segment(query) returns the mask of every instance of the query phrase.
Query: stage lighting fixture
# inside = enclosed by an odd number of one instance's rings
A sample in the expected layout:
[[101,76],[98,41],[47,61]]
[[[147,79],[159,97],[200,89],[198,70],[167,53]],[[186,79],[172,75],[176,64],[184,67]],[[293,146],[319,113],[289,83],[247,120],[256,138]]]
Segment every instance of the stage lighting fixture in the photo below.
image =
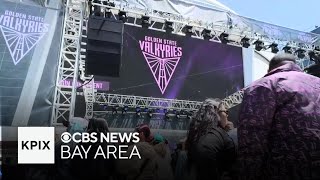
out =
[[269,44],[269,48],[271,48],[271,52],[276,54],[277,53],[279,52],[278,45],[279,44],[273,43],[270,45]]
[[168,119],[170,118],[169,113],[169,111],[165,109],[164,108],[165,118]]
[[187,118],[190,119],[192,118],[193,114],[193,112],[187,112]]
[[121,9],[118,14],[119,18],[119,20],[123,21],[124,24],[127,20],[127,16],[125,11],[121,11]]
[[152,118],[153,114],[153,110],[151,108],[150,111],[149,109],[147,113],[149,118]]
[[250,39],[246,37],[245,37],[240,40],[242,41],[240,41],[242,46],[246,48],[250,47]]
[[298,58],[303,59],[305,57],[305,53],[306,51],[300,48],[296,50],[295,53],[297,54]]
[[211,30],[209,29],[203,29],[203,31],[201,33],[205,41],[206,40],[210,40],[212,37]]
[[110,10],[106,9],[105,9],[104,13],[104,17],[107,18],[111,18],[112,16],[112,12]]
[[165,25],[164,28],[167,33],[171,33],[174,29],[173,28],[173,22],[171,21],[165,21]]
[[178,118],[179,120],[180,116],[180,112],[177,111],[175,114],[176,114],[176,118]]
[[191,37],[193,33],[192,31],[193,27],[194,26],[189,25],[185,25],[183,29],[183,33],[184,32],[186,37]]
[[103,4],[108,6],[115,7],[115,3],[113,2],[107,1],[103,1]]
[[129,106],[124,106],[122,109],[122,114],[126,114],[129,108],[127,107]]
[[219,38],[222,43],[227,44],[229,41],[228,36],[229,38],[229,34],[228,34],[224,32],[220,34]]
[[113,115],[118,113],[117,112],[118,107],[114,106],[112,108],[112,113]]
[[291,46],[287,45],[284,47],[283,47],[282,51],[283,49],[285,53],[287,53],[292,54],[292,50]]
[[145,29],[149,28],[150,24],[150,17],[145,15],[141,17],[141,24],[142,28],[147,28]]
[[141,108],[140,107],[136,107],[136,115],[140,117],[141,115]]
[[253,43],[255,46],[255,50],[260,51],[263,49],[264,49],[264,43],[262,41],[258,40]]

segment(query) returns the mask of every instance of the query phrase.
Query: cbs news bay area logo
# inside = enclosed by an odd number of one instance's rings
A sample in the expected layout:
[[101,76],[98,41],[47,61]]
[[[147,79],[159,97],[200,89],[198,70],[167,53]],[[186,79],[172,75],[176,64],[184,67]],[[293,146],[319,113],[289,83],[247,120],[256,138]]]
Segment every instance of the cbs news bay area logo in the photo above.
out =
[[[94,133],[77,133],[71,134],[67,132],[62,133],[60,138],[61,140],[61,145],[55,147],[55,132],[54,127],[18,127],[18,164],[55,164],[55,158],[68,159],[78,158],[85,159],[89,158],[88,154],[93,155],[93,159],[102,158],[107,159],[111,158],[120,159],[130,159],[134,157],[141,159],[139,151],[136,145],[134,145],[130,149],[128,145],[113,145],[116,144],[138,143],[140,141],[139,137],[139,133],[121,133],[111,132],[106,134],[93,132]],[[100,144],[97,148],[93,148],[93,144]],[[106,142],[108,146],[102,146],[101,144],[105,144]],[[54,157],[58,154],[62,157]],[[54,153],[55,151],[60,151],[60,153]]]

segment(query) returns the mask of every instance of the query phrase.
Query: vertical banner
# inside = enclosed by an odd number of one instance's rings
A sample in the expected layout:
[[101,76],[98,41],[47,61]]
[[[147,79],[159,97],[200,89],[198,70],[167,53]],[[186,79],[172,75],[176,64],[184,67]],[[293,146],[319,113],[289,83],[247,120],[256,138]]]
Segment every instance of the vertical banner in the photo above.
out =
[[[56,75],[56,67],[58,63],[60,45],[62,21],[62,14],[59,9],[60,1],[50,1],[50,7],[54,7],[58,9],[49,9],[34,5],[29,5],[17,2],[5,1],[1,1],[0,4],[0,93],[0,113],[1,123],[5,126],[25,126],[29,124],[29,119],[34,112],[39,115],[38,120],[34,125],[47,125],[51,104],[52,90]],[[47,119],[42,119],[43,116]]]

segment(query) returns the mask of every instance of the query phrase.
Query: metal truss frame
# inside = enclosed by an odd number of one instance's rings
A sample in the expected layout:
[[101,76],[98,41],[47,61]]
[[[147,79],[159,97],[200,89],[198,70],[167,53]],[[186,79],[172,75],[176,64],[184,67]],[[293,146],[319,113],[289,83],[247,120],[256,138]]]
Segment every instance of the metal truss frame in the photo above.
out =
[[[82,41],[81,44],[81,52],[79,66],[80,78],[83,82],[84,80],[83,93],[85,98],[86,106],[86,111],[85,116],[88,120],[89,119],[93,117],[93,105],[95,101],[94,95],[95,97],[94,81],[94,77],[93,75],[87,76],[85,74],[85,58],[86,48],[83,48],[87,46],[86,42]],[[83,23],[82,32],[82,38],[87,38],[87,19],[84,19]]]
[[193,101],[179,100],[173,99],[155,98],[151,97],[133,96],[124,95],[116,94],[96,93],[95,100],[97,104],[103,105],[114,106],[123,107],[125,106],[134,108],[137,107],[143,108],[158,109],[179,110],[192,111],[197,110],[201,107],[202,103],[203,102]]
[[[200,107],[202,102],[170,99],[121,95],[113,94],[95,93],[94,84],[94,78],[91,76],[85,76],[85,55],[80,55],[80,52],[85,52],[85,48],[81,48],[81,45],[87,45],[80,39],[86,38],[85,34],[86,30],[86,19],[89,13],[88,0],[66,0],[66,7],[64,21],[62,42],[56,84],[52,114],[51,124],[60,123],[64,120],[68,121],[74,114],[77,85],[77,80],[79,76],[78,69],[80,72],[80,79],[86,84],[83,88],[83,93],[86,103],[86,117],[89,118],[93,116],[93,106],[94,102],[101,104],[105,104],[117,106],[121,106],[157,108],[162,108],[191,111],[196,110]],[[280,46],[284,46],[288,45],[295,49],[301,48],[307,51],[311,50],[314,51],[314,45],[310,43],[300,42],[293,42],[289,36],[287,40],[283,41],[272,37],[235,27],[231,28],[228,23],[206,23],[196,20],[186,19],[181,16],[149,9],[140,9],[129,5],[123,6],[118,4],[114,7],[101,4],[107,0],[102,0],[101,3],[90,3],[93,5],[100,6],[103,13],[107,11],[111,13],[114,18],[118,18],[117,15],[120,10],[127,12],[128,21],[125,23],[129,25],[141,27],[140,20],[144,14],[150,17],[150,25],[149,29],[165,32],[165,22],[168,21],[172,22],[173,28],[173,33],[182,36],[186,35],[183,31],[186,25],[192,26],[192,38],[203,39],[202,31],[206,29],[211,30],[212,39],[209,41],[220,42],[224,41],[220,37],[220,33],[227,33],[233,39],[227,43],[236,46],[242,46],[240,40],[244,37],[250,38],[250,44],[259,39],[267,44],[276,43]],[[224,99],[223,102],[229,109],[242,102],[243,91],[239,91]],[[73,79],[72,87],[64,85],[61,82],[68,79]]]
[[[74,114],[74,110],[76,95],[78,74],[78,70],[80,54],[80,47],[82,32],[83,16],[84,2],[80,0],[66,0],[65,9],[65,14],[63,28],[63,32],[61,44],[60,57],[59,61],[56,81],[56,85],[54,95],[54,99],[52,113],[51,124],[55,124],[60,123],[64,121],[68,121]],[[62,82],[68,79],[73,79],[71,87],[63,84]]]
[[239,104],[241,104],[243,98],[244,90],[239,90],[241,91],[238,91],[235,93],[229,96],[224,99],[223,99],[222,103],[224,104],[227,109],[229,109]]
[[103,2],[108,0],[102,0],[101,3],[93,3],[91,5],[100,6],[103,14],[106,10],[107,11],[111,12],[114,17],[118,14],[119,10],[126,12],[130,20],[125,24],[137,26],[142,27],[138,23],[142,16],[146,15],[150,17],[151,24],[150,29],[161,31],[165,31],[164,26],[165,21],[169,21],[173,23],[173,27],[174,29],[172,33],[180,35],[184,35],[183,31],[183,27],[189,25],[193,27],[193,38],[203,38],[201,32],[205,29],[209,29],[214,37],[209,41],[221,42],[219,35],[224,32],[228,34],[233,37],[231,42],[227,43],[238,46],[242,46],[240,41],[244,36],[250,39],[251,43],[257,40],[263,41],[267,46],[273,43],[277,43],[278,45],[283,47],[288,45],[295,49],[301,48],[308,51],[314,51],[314,44],[304,42],[303,39],[299,41],[291,39],[291,34],[285,34],[285,40],[281,40],[277,37],[272,37],[272,36],[261,33],[254,32],[253,30],[241,28],[236,26],[230,28],[230,24],[226,22],[214,23],[208,22],[204,22],[200,20],[196,20],[169,13],[157,11],[152,9],[140,9],[133,5],[127,4],[124,6],[116,1],[115,2],[115,7],[104,5]]

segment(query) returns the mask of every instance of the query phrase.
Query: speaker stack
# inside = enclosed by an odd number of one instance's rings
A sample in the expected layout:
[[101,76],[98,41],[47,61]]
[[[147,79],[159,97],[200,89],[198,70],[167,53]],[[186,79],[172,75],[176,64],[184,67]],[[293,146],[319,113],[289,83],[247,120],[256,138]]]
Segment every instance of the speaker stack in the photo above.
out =
[[86,74],[89,75],[116,77],[120,77],[120,70],[122,54],[123,40],[123,32],[124,26],[123,22],[114,19],[101,17],[91,16],[88,21],[87,32],[86,60]]

